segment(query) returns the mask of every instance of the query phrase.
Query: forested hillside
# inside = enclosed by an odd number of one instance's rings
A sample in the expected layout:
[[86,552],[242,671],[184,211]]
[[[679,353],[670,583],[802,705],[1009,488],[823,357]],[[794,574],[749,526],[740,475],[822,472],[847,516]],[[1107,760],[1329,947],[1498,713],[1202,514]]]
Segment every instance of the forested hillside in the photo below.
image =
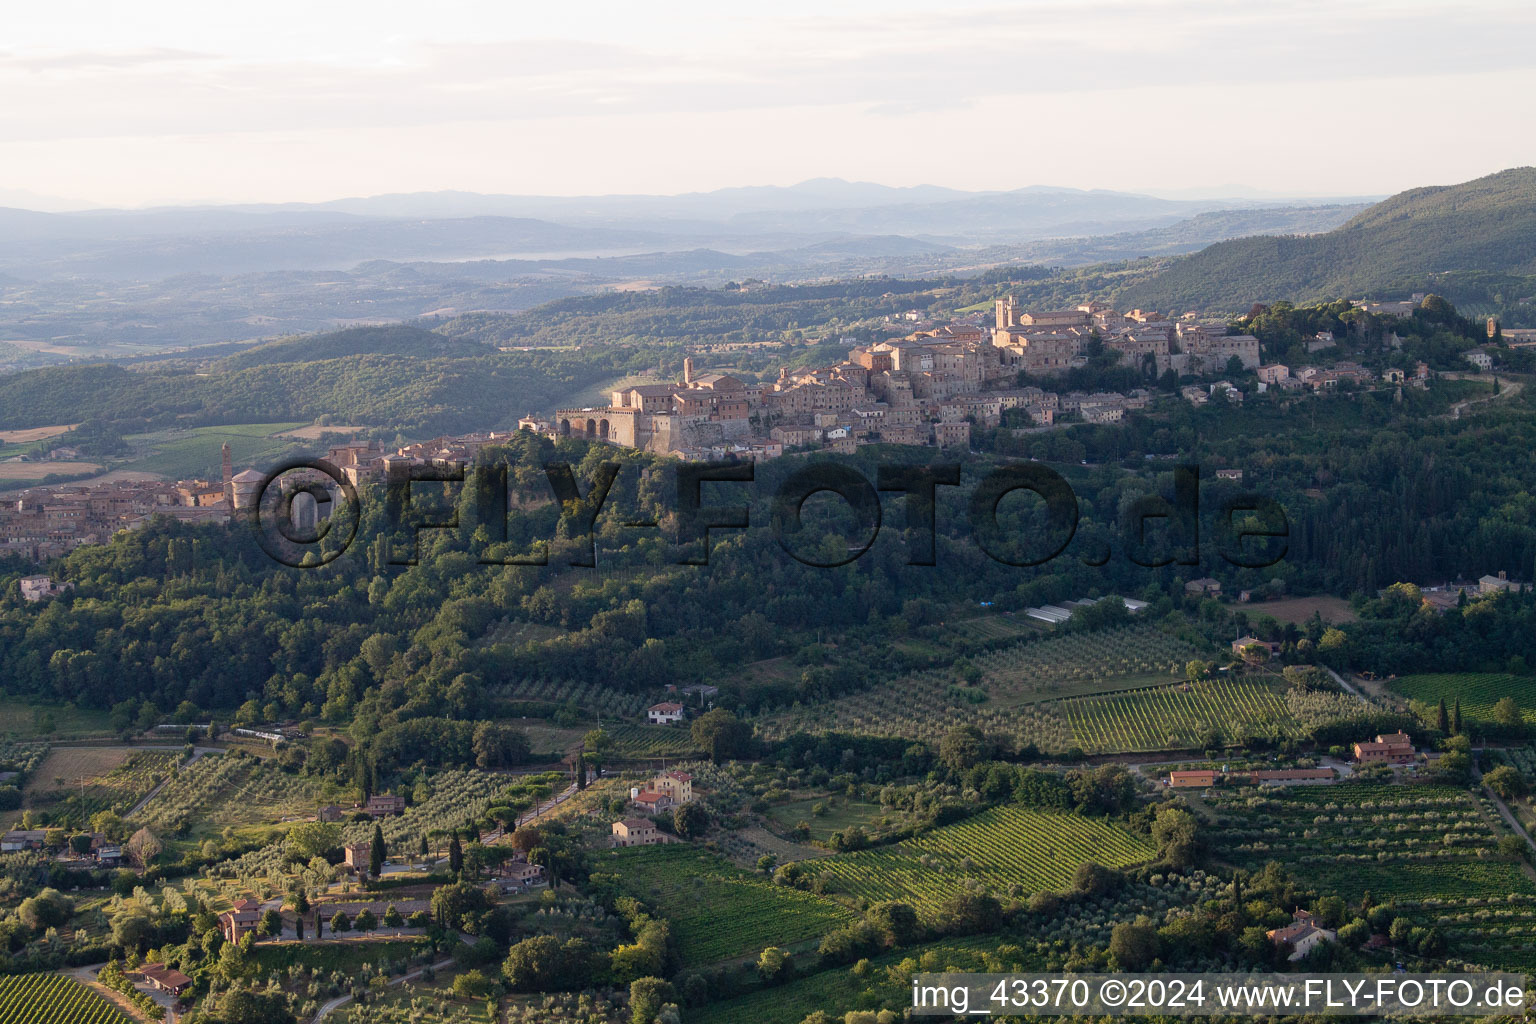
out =
[[227,370],[238,370],[255,366],[284,363],[309,362],[366,355],[395,355],[424,357],[472,357],[488,354],[485,346],[453,340],[429,330],[405,324],[387,326],[358,328],[324,334],[287,338],[254,347],[224,360],[220,367]]
[[1170,264],[1118,292],[1120,305],[1160,309],[1210,308],[1245,309],[1254,302],[1287,299],[1300,302],[1337,296],[1369,296],[1418,290],[1457,294],[1440,277],[1448,273],[1536,275],[1536,167],[1511,169],[1463,184],[1410,190],[1370,207],[1336,230],[1313,236],[1257,236],[1222,242]]
[[[470,431],[504,424],[531,410],[546,408],[602,381],[655,363],[656,353],[634,349],[499,353],[409,327],[362,329],[283,342],[232,358],[223,369],[204,375],[188,369],[147,368],[138,372],[107,364],[48,368],[0,378],[0,428],[73,422],[84,408],[128,432],[162,426],[291,421],[330,415],[350,424],[391,428],[409,434]],[[416,356],[402,352],[432,338]],[[309,354],[334,356],[299,362]],[[446,354],[431,353],[440,344]]]

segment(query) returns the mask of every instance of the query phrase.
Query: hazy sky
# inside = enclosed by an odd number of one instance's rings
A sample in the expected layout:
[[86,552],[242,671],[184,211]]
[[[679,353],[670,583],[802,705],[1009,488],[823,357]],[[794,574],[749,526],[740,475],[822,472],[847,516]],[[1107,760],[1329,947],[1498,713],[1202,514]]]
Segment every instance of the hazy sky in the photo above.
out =
[[828,177],[999,190],[1032,184],[1166,190],[1236,183],[1287,194],[1366,194],[1461,180],[1536,159],[1536,4],[1528,0],[1245,2],[1238,0],[1052,0],[983,5],[912,0],[778,0],[738,15],[718,1],[512,3],[277,0],[238,5],[172,0],[121,3],[57,1],[11,7],[0,35],[0,203],[18,204],[17,191],[104,203],[311,200],[389,192],[448,189],[509,193],[677,192]]

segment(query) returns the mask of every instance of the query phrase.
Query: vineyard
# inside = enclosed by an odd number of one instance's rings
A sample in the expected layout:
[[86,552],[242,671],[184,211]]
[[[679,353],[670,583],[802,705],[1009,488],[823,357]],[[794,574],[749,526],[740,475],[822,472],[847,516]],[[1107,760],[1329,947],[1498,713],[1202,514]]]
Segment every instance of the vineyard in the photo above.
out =
[[1183,675],[1184,665],[1198,653],[1178,638],[1149,626],[1129,626],[1102,632],[1054,636],[979,655],[972,659],[983,674],[980,687],[957,687],[953,672],[922,671],[822,705],[796,709],[758,721],[758,727],[771,739],[799,732],[844,731],[935,740],[958,721],[972,722],[985,731],[1014,736],[1020,744],[1032,742],[1044,749],[1062,751],[1078,744],[1063,705],[1084,695],[1165,686]]
[[82,984],[64,976],[48,974],[0,976],[0,1024],[129,1024],[129,1019],[112,1004]]
[[314,785],[301,777],[290,775],[257,758],[229,755],[205,756],[179,771],[133,818],[155,829],[181,835],[195,827],[199,832],[214,833],[226,826],[266,823],[311,812],[317,797]]
[[930,912],[948,896],[964,889],[986,889],[998,895],[1069,890],[1078,865],[1089,860],[1115,868],[1149,859],[1155,853],[1147,841],[1101,820],[1004,806],[985,811],[968,820],[937,829],[895,845],[840,856],[816,863],[815,870],[831,878],[834,891],[870,901],[898,899]]
[[1522,710],[1527,723],[1536,723],[1536,676],[1484,673],[1436,673],[1403,676],[1390,682],[1392,689],[1433,709],[1443,697],[1450,707],[1460,697],[1464,719],[1470,722],[1492,723],[1494,705],[1503,697],[1512,697]]
[[1282,738],[1298,731],[1282,697],[1262,683],[1230,679],[1221,679],[1106,696],[1065,701],[1060,705],[1070,727],[1073,743],[1087,752],[1116,752],[1187,748],[1201,745],[1203,733],[1213,730],[1229,741],[1247,734]]
[[611,756],[627,759],[660,758],[681,758],[699,755],[687,726],[664,726],[632,724],[604,725],[604,730],[612,741]]
[[769,946],[783,946],[816,938],[852,920],[854,914],[834,901],[803,891],[773,884],[768,878],[741,871],[724,859],[681,844],[614,850],[612,866],[599,862],[593,870],[615,870],[628,893],[653,907],[670,921],[684,966],[697,966],[753,953]]

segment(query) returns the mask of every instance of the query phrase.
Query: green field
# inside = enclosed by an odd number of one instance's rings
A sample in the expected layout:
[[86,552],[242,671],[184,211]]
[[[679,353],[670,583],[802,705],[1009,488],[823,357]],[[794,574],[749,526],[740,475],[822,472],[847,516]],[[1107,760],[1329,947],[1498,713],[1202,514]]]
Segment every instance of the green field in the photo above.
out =
[[[1003,968],[1003,963],[989,962],[989,955],[999,950],[997,937],[977,939],[944,940],[870,959],[871,972],[863,978],[847,968],[834,968],[688,1012],[688,1024],[796,1024],[819,1009],[833,1014],[833,1020],[842,1020],[843,1013],[851,1008],[900,1010],[910,1004],[910,984],[904,975],[891,978],[892,968],[909,959],[916,961],[921,972],[946,970],[987,971]],[[1010,970],[1029,966],[1015,961],[1008,964]]]
[[[811,839],[824,842],[833,832],[842,831],[855,825],[871,830],[879,819],[888,812],[877,803],[855,800],[839,797],[830,800],[826,797],[814,797],[778,804],[769,809],[767,816],[783,830],[790,829],[803,820],[810,826]],[[819,804],[825,806],[825,813],[820,816],[813,814],[813,808]]]
[[1469,722],[1494,723],[1493,708],[1497,701],[1505,696],[1512,697],[1521,708],[1527,723],[1536,723],[1536,677],[1496,673],[1436,673],[1403,676],[1390,682],[1391,688],[1409,698],[1433,706],[1443,697],[1450,707],[1458,696],[1461,700],[1463,718]]
[[424,938],[412,940],[346,940],[324,943],[262,943],[255,947],[252,955],[262,971],[276,971],[301,965],[321,973],[336,971],[355,975],[365,963],[377,967],[382,960],[400,961],[425,952],[430,945]]
[[1150,859],[1155,852],[1148,841],[1107,822],[1091,818],[1002,806],[894,845],[843,855],[816,863],[815,870],[831,875],[836,891],[871,901],[900,900],[929,911],[976,879],[1000,896],[1016,886],[1021,892],[1068,891],[1078,866],[1089,860],[1115,868]]
[[29,974],[0,977],[0,1024],[128,1024],[129,1018],[108,1001],[80,983],[61,975],[43,974]]
[[44,704],[15,698],[0,699],[0,735],[10,739],[60,739],[112,735],[108,710],[104,708],[82,708],[71,705]]
[[609,858],[599,858],[592,867],[596,871],[615,870],[624,889],[671,921],[680,956],[685,966],[698,966],[756,953],[769,946],[784,946],[815,939],[854,919],[851,911],[832,900],[797,889],[775,885],[768,878],[739,870],[726,860],[682,843],[614,851]]
[[236,472],[272,460],[285,451],[303,448],[296,439],[272,436],[307,424],[291,422],[274,424],[239,424],[165,431],[129,436],[125,440],[146,453],[120,468],[160,475],[174,479],[217,479],[221,460],[221,445],[226,442],[230,444]]

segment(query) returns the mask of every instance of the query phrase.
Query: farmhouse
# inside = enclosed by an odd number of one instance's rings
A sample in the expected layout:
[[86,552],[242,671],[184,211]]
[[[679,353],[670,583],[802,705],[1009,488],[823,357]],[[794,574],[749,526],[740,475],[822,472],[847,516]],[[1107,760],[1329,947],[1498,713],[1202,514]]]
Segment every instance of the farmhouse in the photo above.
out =
[[658,776],[646,784],[647,791],[663,793],[671,797],[674,804],[685,804],[693,802],[692,775],[680,770],[674,770]]
[[371,842],[359,842],[345,845],[344,850],[344,864],[349,868],[358,873],[366,873],[370,868]]
[[[1246,773],[1246,780],[1256,784],[1278,784],[1294,782],[1334,781],[1335,772],[1329,768],[1298,769],[1267,769]],[[1231,776],[1236,780],[1242,780],[1245,775],[1235,774]]]
[[334,805],[329,805],[318,808],[316,820],[320,822],[339,822],[342,818],[343,812],[341,807]]
[[656,813],[672,808],[675,802],[669,794],[650,790],[638,791],[632,791],[632,801],[635,806],[650,813]]
[[1362,764],[1410,763],[1415,759],[1416,752],[1409,735],[1400,731],[1395,733],[1378,735],[1374,741],[1356,742],[1353,748],[1356,761]]
[[252,900],[241,900],[235,902],[232,910],[223,913],[218,918],[220,929],[226,941],[232,943],[237,943],[247,934],[254,934],[259,924],[261,913],[260,904]]
[[543,866],[521,862],[513,865],[505,875],[496,879],[496,883],[503,893],[519,892],[545,884],[545,872]]
[[179,996],[191,986],[192,979],[180,971],[169,968],[162,964],[151,963],[143,965],[138,971],[129,975],[136,974],[153,988],[171,995]]
[[48,575],[34,575],[21,578],[19,582],[20,591],[23,598],[30,602],[37,602],[48,598],[55,597],[73,588],[73,583],[69,582],[55,583]]
[[14,830],[4,833],[0,838],[0,852],[14,852],[41,849],[45,843],[46,835],[45,830]]
[[1205,788],[1215,785],[1218,773],[1213,770],[1190,770],[1188,771],[1171,771],[1169,777],[1169,786],[1175,788]]
[[648,721],[655,724],[668,724],[681,722],[684,718],[684,705],[674,702],[664,702],[650,707],[647,712]]
[[659,840],[657,827],[651,822],[641,818],[626,818],[612,824],[611,844],[615,847],[625,847],[657,844]]
[[1335,942],[1337,937],[1335,932],[1321,927],[1310,912],[1298,909],[1293,916],[1293,923],[1283,928],[1270,930],[1267,934],[1270,941],[1278,946],[1289,944],[1294,948],[1288,960],[1293,961],[1300,960],[1314,947],[1321,942]]
[[365,810],[372,816],[376,817],[403,813],[405,809],[405,800],[403,796],[387,794],[379,794],[369,798]]
[[1185,594],[1205,596],[1219,597],[1221,593],[1221,583],[1213,578],[1206,577],[1189,581],[1185,585]]

